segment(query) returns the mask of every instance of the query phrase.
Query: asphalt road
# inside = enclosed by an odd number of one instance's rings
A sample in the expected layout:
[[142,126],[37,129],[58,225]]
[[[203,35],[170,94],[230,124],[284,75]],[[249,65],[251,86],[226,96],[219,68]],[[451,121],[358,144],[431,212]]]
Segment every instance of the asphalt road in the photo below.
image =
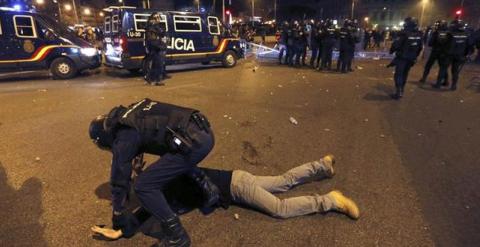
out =
[[[313,215],[285,220],[274,219],[257,212],[234,206],[227,210],[220,209],[206,217],[197,211],[181,216],[195,246],[477,246],[480,241],[480,178],[480,65],[467,65],[461,78],[459,90],[455,92],[434,90],[413,81],[419,78],[422,65],[417,65],[412,71],[405,98],[400,102],[390,100],[388,96],[392,88],[392,70],[383,68],[388,61],[357,61],[362,68],[348,75],[290,68],[246,59],[233,69],[215,67],[177,70],[162,88],[145,86],[141,78],[108,69],[91,73],[69,81],[51,81],[46,73],[27,73],[0,77],[0,246],[150,246],[155,240],[138,233],[134,238],[110,242],[93,239],[89,229],[93,224],[109,224],[111,215],[108,186],[110,154],[99,150],[90,141],[87,133],[89,122],[97,115],[105,113],[115,105],[128,104],[145,97],[200,109],[209,117],[216,135],[216,147],[201,166],[229,169],[243,169],[256,174],[278,174],[296,165],[319,158],[328,153],[336,154],[336,175],[333,179],[303,185],[281,197],[327,192],[337,188],[357,201],[361,211],[361,217],[357,222],[335,213]],[[289,117],[294,117],[299,125],[289,123]]]

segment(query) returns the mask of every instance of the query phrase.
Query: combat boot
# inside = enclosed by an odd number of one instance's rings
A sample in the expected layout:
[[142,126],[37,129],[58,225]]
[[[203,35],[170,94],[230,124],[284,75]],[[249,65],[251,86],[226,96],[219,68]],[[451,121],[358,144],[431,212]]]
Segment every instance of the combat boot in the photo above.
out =
[[457,85],[456,84],[458,83],[454,82],[453,82],[450,89],[451,91],[455,91],[457,89]]
[[401,91],[399,87],[397,87],[396,90],[396,92],[390,96],[394,99],[397,100],[399,100],[403,95],[403,93],[401,97]]
[[343,195],[340,191],[335,190],[333,191],[332,191],[325,196],[329,197],[332,201],[333,203],[332,210],[336,211],[344,214],[355,220],[359,218],[360,214],[359,209],[355,202],[349,198]]
[[171,218],[160,222],[161,224],[162,230],[164,234],[164,238],[159,241],[158,246],[160,247],[188,247],[191,245],[191,241],[187,233],[181,224],[179,217],[175,215]]

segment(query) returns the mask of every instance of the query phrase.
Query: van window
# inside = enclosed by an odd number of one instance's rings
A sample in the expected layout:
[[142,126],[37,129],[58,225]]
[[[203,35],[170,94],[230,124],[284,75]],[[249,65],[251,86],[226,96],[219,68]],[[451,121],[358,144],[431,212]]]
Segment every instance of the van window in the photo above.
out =
[[105,28],[104,32],[106,33],[110,33],[111,32],[111,28],[110,17],[105,17],[105,25],[104,30]]
[[36,38],[37,34],[35,28],[33,18],[32,16],[24,15],[16,15],[14,16],[13,16],[16,35],[17,37],[26,38]]
[[217,35],[221,34],[220,33],[219,21],[217,17],[208,17],[208,27],[210,34]]
[[[150,14],[134,14],[135,30],[138,31],[144,32],[147,24],[148,19],[150,16]],[[166,15],[160,15],[161,19],[161,23],[160,24],[165,31],[168,31],[168,27],[167,22]]]
[[114,33],[118,32],[119,26],[119,17],[118,15],[114,15],[112,18],[112,32]]
[[180,16],[174,15],[174,21],[175,31],[178,32],[200,32],[202,31],[201,24],[201,18],[197,16]]

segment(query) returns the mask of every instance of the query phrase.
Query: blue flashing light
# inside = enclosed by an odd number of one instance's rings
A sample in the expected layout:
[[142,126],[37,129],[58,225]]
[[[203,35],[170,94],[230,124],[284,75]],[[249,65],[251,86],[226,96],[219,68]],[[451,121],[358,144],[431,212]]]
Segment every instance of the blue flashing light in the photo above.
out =
[[14,10],[19,11],[23,8],[22,7],[20,4],[15,4],[13,7]]
[[200,12],[204,13],[206,10],[203,6],[201,9],[200,7]]

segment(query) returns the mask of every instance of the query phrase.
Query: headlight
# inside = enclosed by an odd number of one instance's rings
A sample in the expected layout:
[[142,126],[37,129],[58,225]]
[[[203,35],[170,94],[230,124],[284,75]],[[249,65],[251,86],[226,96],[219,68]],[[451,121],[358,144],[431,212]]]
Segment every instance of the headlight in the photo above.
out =
[[95,48],[81,48],[80,50],[83,55],[88,56],[94,56],[98,54],[97,49]]

